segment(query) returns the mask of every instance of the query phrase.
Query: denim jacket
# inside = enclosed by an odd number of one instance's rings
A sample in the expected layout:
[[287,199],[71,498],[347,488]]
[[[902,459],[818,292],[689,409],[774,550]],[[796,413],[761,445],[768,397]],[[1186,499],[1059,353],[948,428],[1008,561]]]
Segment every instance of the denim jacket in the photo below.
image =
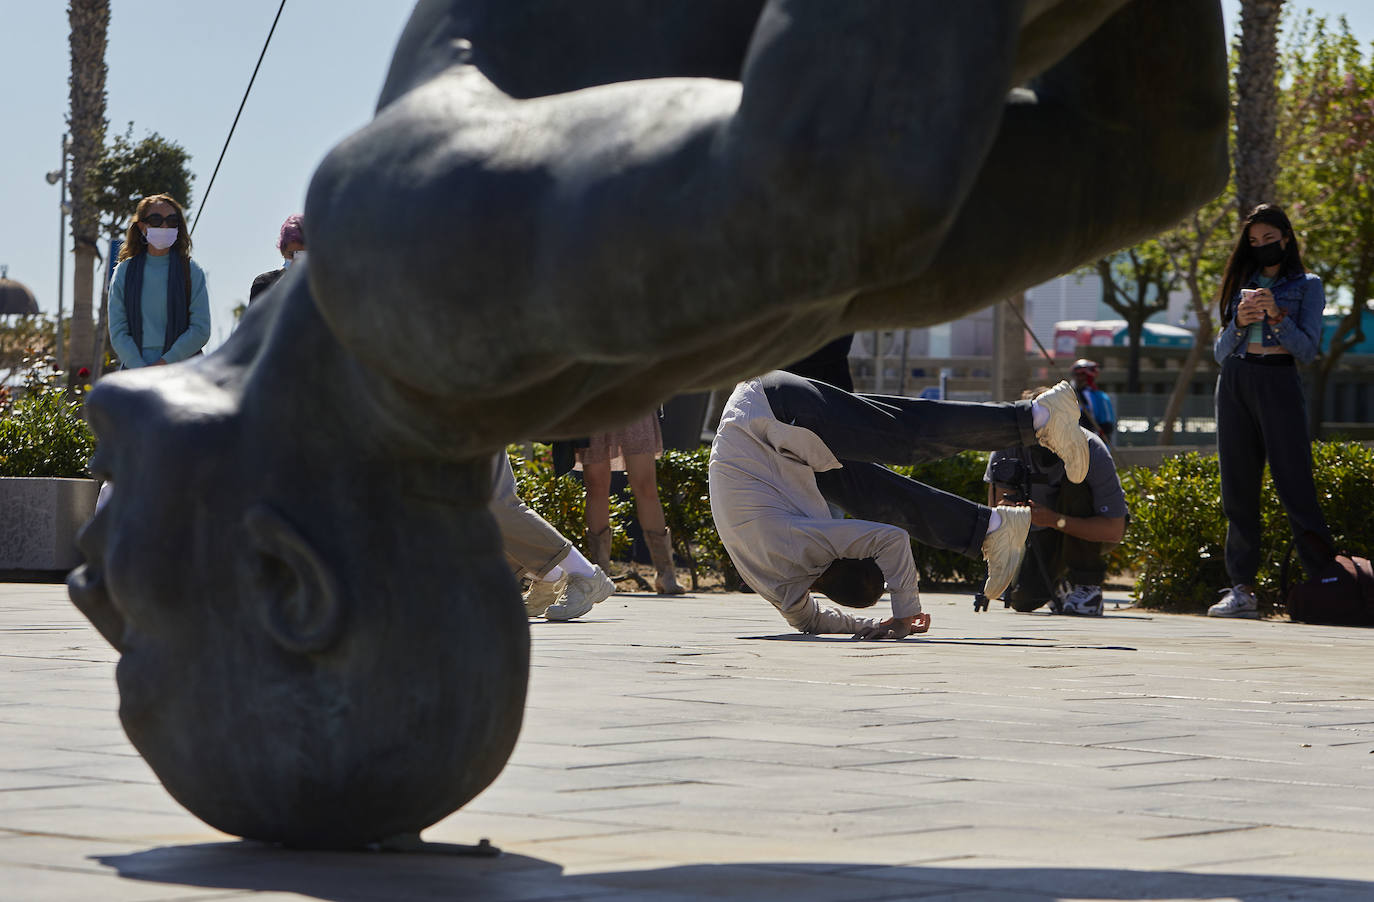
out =
[[[1276,304],[1286,314],[1277,324],[1265,319],[1262,324],[1263,344],[1267,347],[1281,346],[1300,362],[1310,362],[1319,352],[1323,322],[1322,317],[1325,305],[1324,291],[1320,278],[1313,273],[1283,275],[1271,288]],[[1246,352],[1248,327],[1235,324],[1235,316],[1240,297],[1238,292],[1228,306],[1226,317],[1214,345],[1214,357],[1219,365],[1229,356],[1243,356]],[[1245,287],[1254,289],[1258,285],[1252,280]]]

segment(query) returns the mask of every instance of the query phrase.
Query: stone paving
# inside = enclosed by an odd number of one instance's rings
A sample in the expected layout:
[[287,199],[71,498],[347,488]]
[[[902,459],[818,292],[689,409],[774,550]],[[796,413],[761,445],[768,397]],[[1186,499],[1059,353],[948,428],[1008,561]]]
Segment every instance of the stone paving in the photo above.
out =
[[482,900],[939,900],[1374,900],[1374,696],[1369,631],[1149,614],[1118,606],[1099,620],[973,611],[968,595],[926,594],[935,627],[926,637],[883,643],[796,636],[765,602],[750,595],[614,596],[581,623],[533,623],[531,697],[519,746],[501,778],[470,805],[426,832],[427,839],[470,843],[486,836],[506,853],[495,859],[387,853],[301,853],[233,840],[202,824],[171,800],[126,741],[117,722],[113,652],[71,607],[61,586],[0,583],[0,900],[35,900]]

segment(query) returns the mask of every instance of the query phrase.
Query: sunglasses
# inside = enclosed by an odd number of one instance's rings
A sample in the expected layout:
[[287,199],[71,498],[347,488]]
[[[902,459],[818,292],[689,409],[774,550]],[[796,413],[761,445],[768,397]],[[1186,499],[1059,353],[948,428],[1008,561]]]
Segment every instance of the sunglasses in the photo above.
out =
[[180,226],[182,221],[179,214],[170,214],[165,217],[160,214],[155,213],[144,216],[141,221],[151,227],[158,228],[164,227],[176,228]]

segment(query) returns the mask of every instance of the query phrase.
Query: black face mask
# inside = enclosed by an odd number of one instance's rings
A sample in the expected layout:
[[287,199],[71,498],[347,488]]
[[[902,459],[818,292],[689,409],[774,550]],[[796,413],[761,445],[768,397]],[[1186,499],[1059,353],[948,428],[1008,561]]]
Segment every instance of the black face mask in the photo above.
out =
[[1279,240],[1270,243],[1256,246],[1252,245],[1250,249],[1253,258],[1260,268],[1272,266],[1281,262],[1285,256],[1285,250]]

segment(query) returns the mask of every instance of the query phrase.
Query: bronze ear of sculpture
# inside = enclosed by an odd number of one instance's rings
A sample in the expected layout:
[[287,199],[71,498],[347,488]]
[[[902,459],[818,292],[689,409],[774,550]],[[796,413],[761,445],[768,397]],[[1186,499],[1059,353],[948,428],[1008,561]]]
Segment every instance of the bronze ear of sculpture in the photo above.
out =
[[262,602],[261,618],[264,629],[285,651],[302,655],[322,652],[335,642],[343,625],[343,597],[335,576],[308,541],[277,512],[267,505],[258,505],[245,512],[244,528],[258,554],[251,564],[254,584],[249,591]]
[[[115,488],[80,540],[88,562],[71,576],[72,598],[122,655],[118,673],[124,729],[174,797],[213,826],[237,835],[312,847],[353,847],[420,830],[464,804],[500,773],[518,735],[527,679],[529,628],[489,513],[490,453],[523,436],[576,436],[634,417],[680,389],[720,385],[788,362],[843,331],[948,320],[1170,225],[1220,189],[1226,174],[1226,74],[1219,5],[1192,0],[989,0],[965,3],[700,0],[671,5],[630,0],[423,0],[403,34],[375,121],[335,148],[314,175],[307,200],[311,255],[260,298],[221,350],[182,365],[117,374],[92,391],[86,407],[102,443],[92,469]],[[1161,47],[1188,65],[1159,65]]]

